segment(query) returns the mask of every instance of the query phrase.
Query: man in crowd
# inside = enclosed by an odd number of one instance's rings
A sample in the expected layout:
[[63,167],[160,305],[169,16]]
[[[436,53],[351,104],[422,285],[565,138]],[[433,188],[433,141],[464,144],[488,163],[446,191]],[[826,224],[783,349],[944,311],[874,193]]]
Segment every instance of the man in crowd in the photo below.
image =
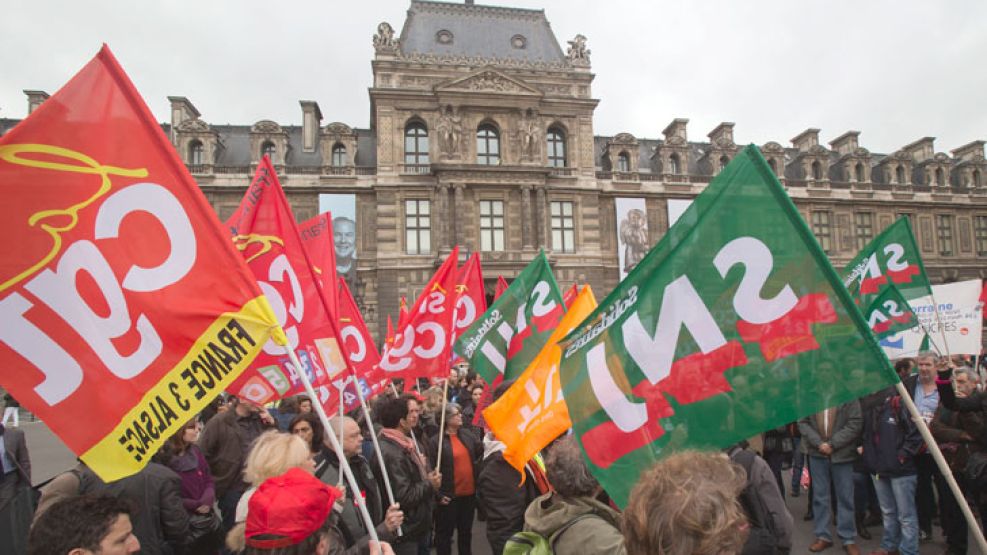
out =
[[[942,477],[931,454],[925,451],[916,456],[915,461],[917,468],[917,486],[916,497],[918,516],[920,541],[932,540],[932,522],[936,512],[936,504],[933,488],[934,483],[940,495],[944,488],[940,487]],[[938,356],[930,352],[922,352],[916,359],[918,371],[918,378],[913,390],[909,391],[920,414],[927,424],[931,422],[938,407],[940,398],[935,381]]]
[[[522,530],[524,523],[524,513],[529,504],[542,494],[548,491],[546,479],[537,466],[529,462],[525,467],[524,484],[519,472],[504,459],[505,444],[499,441],[491,432],[487,432],[483,440],[484,454],[477,483],[477,494],[480,513],[486,515],[486,534],[493,553],[502,553],[506,542],[514,534]],[[514,383],[513,379],[500,384],[493,392],[493,400],[497,401]],[[545,489],[539,488],[540,483]]]
[[[931,432],[939,445],[960,487],[971,501],[975,502],[983,519],[987,512],[987,504],[983,503],[973,483],[966,479],[965,470],[971,453],[983,452],[987,447],[984,442],[987,437],[987,421],[983,412],[958,412],[951,410],[941,403],[930,426]],[[943,513],[941,517],[942,526],[950,555],[965,555],[967,550],[968,527],[966,521],[950,488],[941,489]],[[978,375],[969,368],[956,368],[953,373],[953,384],[956,398],[967,399],[977,391]]]
[[[404,512],[403,535],[395,541],[394,549],[397,554],[412,555],[419,553],[420,548],[427,550],[432,521],[435,496],[441,485],[441,475],[437,470],[429,471],[421,447],[411,436],[412,429],[417,426],[421,408],[417,400],[408,394],[394,399],[385,399],[378,404],[378,421],[382,427],[379,444],[395,499]],[[379,475],[378,482],[383,490],[383,478]],[[372,464],[374,471],[379,472],[379,464]]]
[[884,555],[900,553],[904,555],[918,555],[919,529],[916,511],[916,496],[917,470],[915,458],[922,444],[918,430],[900,397],[890,390],[879,407],[868,411],[864,427],[863,454],[867,468],[874,474],[874,481],[883,518],[883,532],[880,549],[870,555]]
[[27,555],[125,555],[140,552],[141,546],[133,532],[130,518],[136,509],[126,500],[111,496],[82,495],[65,499],[56,503],[40,517],[31,529],[27,551]]
[[808,549],[813,552],[819,552],[833,546],[833,540],[829,528],[831,521],[831,482],[835,488],[837,503],[837,532],[848,555],[859,555],[859,549],[855,544],[856,533],[854,501],[853,464],[858,456],[857,447],[862,431],[862,417],[859,403],[855,400],[801,419],[799,425],[802,441],[809,458],[810,477],[813,483],[813,496],[812,501],[815,541]]
[[31,476],[31,464],[24,432],[17,428],[6,427],[0,423],[0,538],[6,538],[6,542],[15,550],[23,550],[26,540],[34,508],[31,502],[30,489],[32,485]]
[[208,422],[200,439],[200,447],[208,463],[215,482],[216,496],[223,520],[224,530],[228,531],[234,524],[236,506],[247,487],[243,479],[243,469],[247,454],[253,441],[265,431],[276,427],[275,421],[267,411],[253,403],[246,400],[235,401],[231,397],[232,409],[217,415]]

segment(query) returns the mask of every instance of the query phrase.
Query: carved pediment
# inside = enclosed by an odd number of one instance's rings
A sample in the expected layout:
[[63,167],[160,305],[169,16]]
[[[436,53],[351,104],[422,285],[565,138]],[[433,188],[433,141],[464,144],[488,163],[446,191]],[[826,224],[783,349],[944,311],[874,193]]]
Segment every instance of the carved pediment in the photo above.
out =
[[865,148],[859,147],[854,149],[852,153],[855,157],[861,158],[865,158],[870,156],[870,152]]
[[339,122],[332,122],[326,126],[323,130],[323,135],[349,135],[353,134],[353,129],[347,125],[343,123]]
[[261,120],[254,124],[251,129],[251,133],[257,133],[276,134],[283,133],[282,127],[274,121],[268,120]]
[[193,119],[184,121],[178,125],[176,129],[181,132],[192,132],[196,133],[207,132],[211,131],[209,124],[199,119]]
[[637,144],[637,141],[635,137],[629,133],[620,133],[614,136],[610,142],[612,144],[617,144],[626,145]]
[[950,163],[951,161],[950,157],[945,154],[940,152],[941,153],[936,153],[933,158],[936,162],[941,163]]
[[677,135],[674,135],[667,138],[664,143],[665,146],[680,147],[686,146],[687,142],[685,139]]
[[435,92],[487,92],[531,96],[541,96],[542,92],[517,79],[508,76],[498,71],[487,68],[468,76],[450,81],[435,87]]
[[784,154],[784,148],[777,142],[772,141],[764,144],[761,148],[761,151],[776,154]]
[[826,148],[819,145],[814,145],[807,150],[808,154],[818,156],[827,156],[829,152]]
[[711,145],[718,149],[729,150],[735,149],[737,145],[734,142],[734,141],[727,137],[720,137],[713,142]]

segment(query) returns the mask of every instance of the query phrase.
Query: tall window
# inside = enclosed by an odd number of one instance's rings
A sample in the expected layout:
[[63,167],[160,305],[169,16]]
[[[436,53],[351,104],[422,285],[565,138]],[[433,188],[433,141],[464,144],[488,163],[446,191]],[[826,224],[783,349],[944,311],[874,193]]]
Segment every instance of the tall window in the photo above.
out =
[[896,183],[901,184],[905,184],[905,168],[900,165],[896,167],[895,176],[896,174]]
[[776,176],[778,172],[777,168],[777,164],[774,158],[772,158],[768,160],[769,167]]
[[504,251],[504,205],[503,201],[495,200],[480,200],[480,239],[481,251]]
[[974,229],[975,249],[978,256],[987,256],[987,216],[974,216]]
[[730,163],[730,159],[729,157],[724,155],[720,158],[719,162],[720,166],[720,171],[721,171]]
[[566,167],[567,163],[566,156],[565,135],[558,127],[551,127],[546,134],[546,138],[548,161],[548,166],[557,168]]
[[814,161],[811,166],[812,178],[815,180],[822,180],[823,176],[822,175],[822,166],[818,161]]
[[902,212],[898,214],[899,218],[903,217],[907,218],[912,229],[915,234],[915,229],[914,214],[909,212]]
[[674,153],[669,157],[669,174],[682,174],[681,167],[681,163],[678,154]]
[[337,143],[337,144],[333,146],[331,156],[331,165],[334,167],[342,167],[347,165],[346,152],[346,148],[342,145]]
[[865,181],[864,176],[864,169],[863,164],[857,163],[855,166],[855,175],[857,183],[861,183]]
[[273,163],[276,150],[274,143],[270,141],[265,141],[261,146],[261,152],[260,150],[261,157],[266,156],[270,159]]
[[869,212],[858,212],[854,214],[855,222],[855,231],[857,250],[861,250],[872,240],[874,235],[873,228],[873,213]]
[[944,171],[940,168],[935,169],[935,184],[938,186],[945,186],[944,175]]
[[618,154],[617,161],[617,172],[630,172],[630,160],[628,154],[623,151]]
[[189,150],[188,159],[190,165],[200,165],[204,164],[204,148],[202,142],[198,140],[194,140],[189,143],[188,150]]
[[937,215],[937,232],[939,247],[939,254],[942,256],[950,256],[954,254],[953,237],[953,219],[952,215]]
[[430,200],[413,199],[405,201],[405,212],[406,250],[407,254],[430,254]]
[[429,141],[427,129],[421,122],[412,122],[406,126],[405,130],[404,159],[404,164],[417,165],[422,165],[429,164]]
[[479,127],[477,133],[477,163],[481,165],[498,165],[500,161],[499,136],[497,129],[493,126],[489,124],[484,124]]
[[574,203],[570,201],[552,201],[550,204],[552,239],[552,247],[554,251],[559,252],[570,253],[575,252],[574,227]]
[[830,254],[832,249],[831,224],[831,213],[828,211],[812,211],[811,216],[813,233],[817,239],[826,254]]

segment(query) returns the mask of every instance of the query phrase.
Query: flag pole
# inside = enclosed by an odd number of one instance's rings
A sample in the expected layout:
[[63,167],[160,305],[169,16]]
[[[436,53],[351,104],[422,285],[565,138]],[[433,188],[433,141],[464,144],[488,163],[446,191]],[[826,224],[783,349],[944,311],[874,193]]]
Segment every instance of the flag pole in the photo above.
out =
[[438,470],[441,468],[441,463],[443,447],[446,415],[447,398],[449,379],[447,378],[444,383],[441,410],[440,425],[438,439],[438,448],[435,468]]
[[[951,358],[948,342],[945,335],[944,327],[942,323],[937,302],[930,283],[930,296],[933,304],[934,312],[944,346],[947,358]],[[986,550],[984,554],[987,554]]]
[[[388,498],[389,506],[396,503],[388,474],[385,465],[377,436],[369,409],[358,380],[356,384],[356,389],[361,406],[365,421],[369,429],[373,447],[380,467],[386,493]],[[397,531],[398,537],[403,536],[402,527],[399,526]]]
[[894,386],[917,426],[921,435],[948,485],[955,499],[961,510],[970,530],[977,542],[982,554],[987,555],[987,541],[963,494],[927,424],[921,415],[900,378]]
[[[333,432],[326,433],[339,460],[341,473],[344,474],[368,531],[371,540],[379,544],[379,540],[374,523],[367,509],[365,501],[360,493],[359,486],[345,456],[341,443]],[[284,349],[290,360],[298,370],[298,374],[307,393],[313,400],[318,398],[307,374],[293,349],[289,345],[284,345]],[[321,403],[313,402],[313,407],[326,430],[332,429],[325,411]]]
[[[341,443],[344,437],[344,431],[343,433],[344,424],[345,410],[344,406],[345,402],[344,397],[344,388],[349,378],[341,382],[338,388],[339,392],[339,417],[337,437]],[[343,483],[343,474],[339,473],[337,480],[337,487],[342,487]]]

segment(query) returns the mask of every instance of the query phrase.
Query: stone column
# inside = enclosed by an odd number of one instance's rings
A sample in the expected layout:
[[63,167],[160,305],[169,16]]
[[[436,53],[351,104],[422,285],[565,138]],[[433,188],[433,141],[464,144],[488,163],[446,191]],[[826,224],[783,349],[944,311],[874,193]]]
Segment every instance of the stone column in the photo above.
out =
[[465,234],[464,223],[467,219],[464,213],[464,194],[465,184],[461,183],[453,184],[454,192],[453,213],[451,217],[453,229],[453,239],[454,243],[463,246],[465,241]]
[[449,202],[449,185],[445,183],[441,183],[437,185],[437,209],[433,215],[433,217],[441,219],[437,227],[440,236],[439,238],[440,252],[444,253],[450,252],[452,247],[450,242],[451,236],[451,218]]
[[546,227],[545,223],[547,211],[545,185],[541,184],[536,187],[536,199],[534,219],[536,227],[536,237],[537,247],[548,251],[546,237]]
[[521,185],[521,192],[522,208],[521,212],[522,232],[522,250],[533,250],[531,227],[531,201],[530,197],[531,189],[531,185]]

